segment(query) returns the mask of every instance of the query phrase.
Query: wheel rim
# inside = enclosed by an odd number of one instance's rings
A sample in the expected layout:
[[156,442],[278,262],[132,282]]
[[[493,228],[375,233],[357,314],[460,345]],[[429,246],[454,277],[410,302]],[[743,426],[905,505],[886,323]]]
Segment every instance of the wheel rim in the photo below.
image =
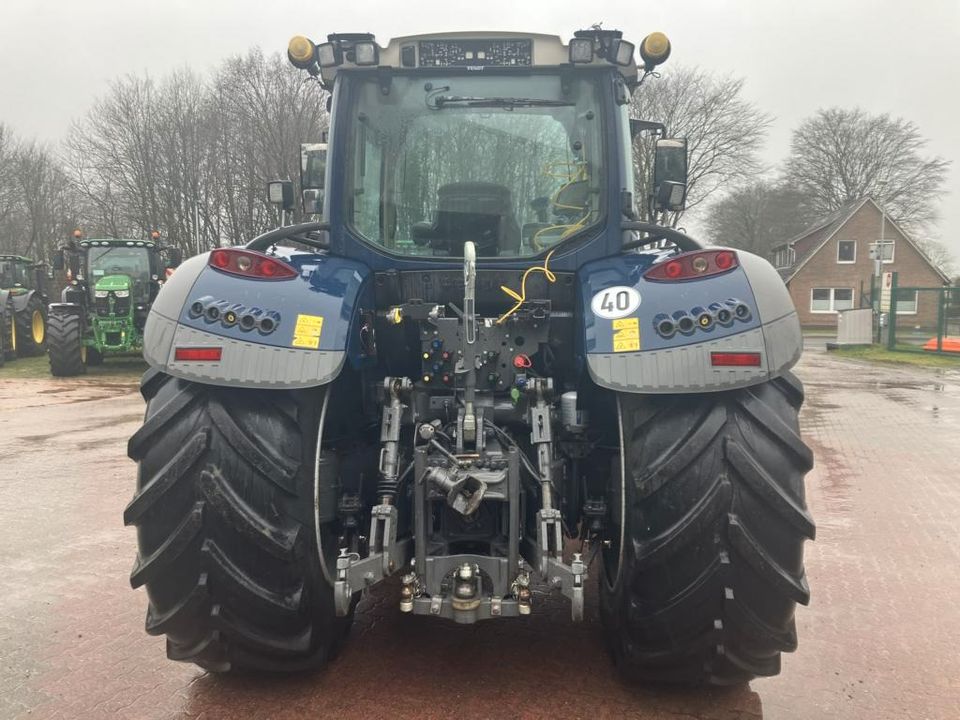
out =
[[39,310],[35,310],[32,315],[32,333],[34,344],[39,345],[43,343],[45,338],[45,324],[42,312]]
[[321,572],[328,583],[333,586],[336,580],[335,576],[328,565],[322,539],[322,528],[320,520],[319,493],[320,460],[321,458],[323,433],[330,394],[329,388],[325,392],[319,420],[316,445],[314,467],[314,518],[316,542]]
[[[610,590],[614,589],[619,582],[623,560],[625,533],[626,500],[625,493],[626,482],[625,449],[621,400],[618,394],[617,399],[617,416],[620,445],[619,462],[620,494],[619,508],[620,512],[619,525],[619,541],[616,548],[603,552],[603,569],[604,580]],[[609,567],[615,563],[615,568]]]
[[11,345],[11,351],[17,351],[17,338],[16,323],[14,318],[11,313],[10,331]]
[[82,363],[86,364],[87,360],[87,348],[85,345],[81,345],[80,351],[80,355]]

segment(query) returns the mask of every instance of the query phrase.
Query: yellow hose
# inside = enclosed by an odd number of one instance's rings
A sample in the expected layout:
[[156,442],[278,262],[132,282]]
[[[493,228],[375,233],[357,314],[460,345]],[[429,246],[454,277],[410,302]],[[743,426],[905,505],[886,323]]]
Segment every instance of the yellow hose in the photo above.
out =
[[498,318],[497,324],[501,324],[521,307],[526,300],[526,282],[529,275],[533,272],[540,271],[544,273],[549,283],[556,282],[556,276],[548,267],[550,258],[555,251],[555,248],[546,255],[543,265],[529,267],[522,276],[521,281],[521,287],[519,293],[505,286],[501,286],[501,290],[516,301],[514,306]]

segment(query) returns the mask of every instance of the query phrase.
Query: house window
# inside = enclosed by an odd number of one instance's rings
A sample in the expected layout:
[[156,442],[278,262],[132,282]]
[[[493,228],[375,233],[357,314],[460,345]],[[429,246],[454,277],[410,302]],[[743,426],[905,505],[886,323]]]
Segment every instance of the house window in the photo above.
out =
[[833,309],[836,311],[852,309],[853,307],[853,290],[849,288],[837,288],[833,290]]
[[914,290],[902,290],[898,289],[896,292],[896,311],[897,315],[904,314],[916,314],[918,303],[918,291]]
[[879,256],[883,263],[892,263],[894,259],[894,248],[895,242],[892,240],[885,240],[870,244],[871,254],[871,259],[875,259],[877,257],[874,253],[879,252]]
[[779,249],[775,252],[774,261],[775,267],[778,269],[783,269],[791,267],[794,263],[795,259],[795,253],[793,247],[784,247]]
[[854,306],[854,291],[850,288],[813,288],[811,291],[811,302],[810,309],[812,313],[833,313],[841,310],[852,309]]
[[837,263],[854,263],[856,259],[856,241],[839,241],[838,246]]

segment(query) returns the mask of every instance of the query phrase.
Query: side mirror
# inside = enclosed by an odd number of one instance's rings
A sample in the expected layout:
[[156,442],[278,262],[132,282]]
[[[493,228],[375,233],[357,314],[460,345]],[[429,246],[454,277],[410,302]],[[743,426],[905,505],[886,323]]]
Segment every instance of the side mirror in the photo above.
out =
[[310,215],[321,215],[323,211],[323,195],[320,189],[309,188],[303,190],[302,195],[303,213]]
[[684,209],[687,186],[687,139],[661,139],[656,142],[653,185],[654,203],[657,211],[679,211]]
[[167,263],[167,268],[176,268],[182,263],[183,257],[182,249],[177,248],[167,248],[165,252],[166,252],[168,258]]
[[54,271],[63,271],[65,268],[65,262],[64,257],[62,251],[56,253],[53,257],[52,262],[52,267]]
[[73,278],[76,279],[81,276],[81,260],[78,253],[70,253],[68,258],[68,268]]

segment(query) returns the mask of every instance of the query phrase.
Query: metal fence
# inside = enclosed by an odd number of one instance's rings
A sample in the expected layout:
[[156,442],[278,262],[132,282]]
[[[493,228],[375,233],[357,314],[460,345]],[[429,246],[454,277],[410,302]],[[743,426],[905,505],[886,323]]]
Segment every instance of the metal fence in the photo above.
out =
[[897,273],[893,273],[888,295],[881,291],[880,306],[882,313],[888,303],[886,335],[886,345],[889,350],[934,353],[954,356],[960,359],[960,287],[928,287],[898,286]]

